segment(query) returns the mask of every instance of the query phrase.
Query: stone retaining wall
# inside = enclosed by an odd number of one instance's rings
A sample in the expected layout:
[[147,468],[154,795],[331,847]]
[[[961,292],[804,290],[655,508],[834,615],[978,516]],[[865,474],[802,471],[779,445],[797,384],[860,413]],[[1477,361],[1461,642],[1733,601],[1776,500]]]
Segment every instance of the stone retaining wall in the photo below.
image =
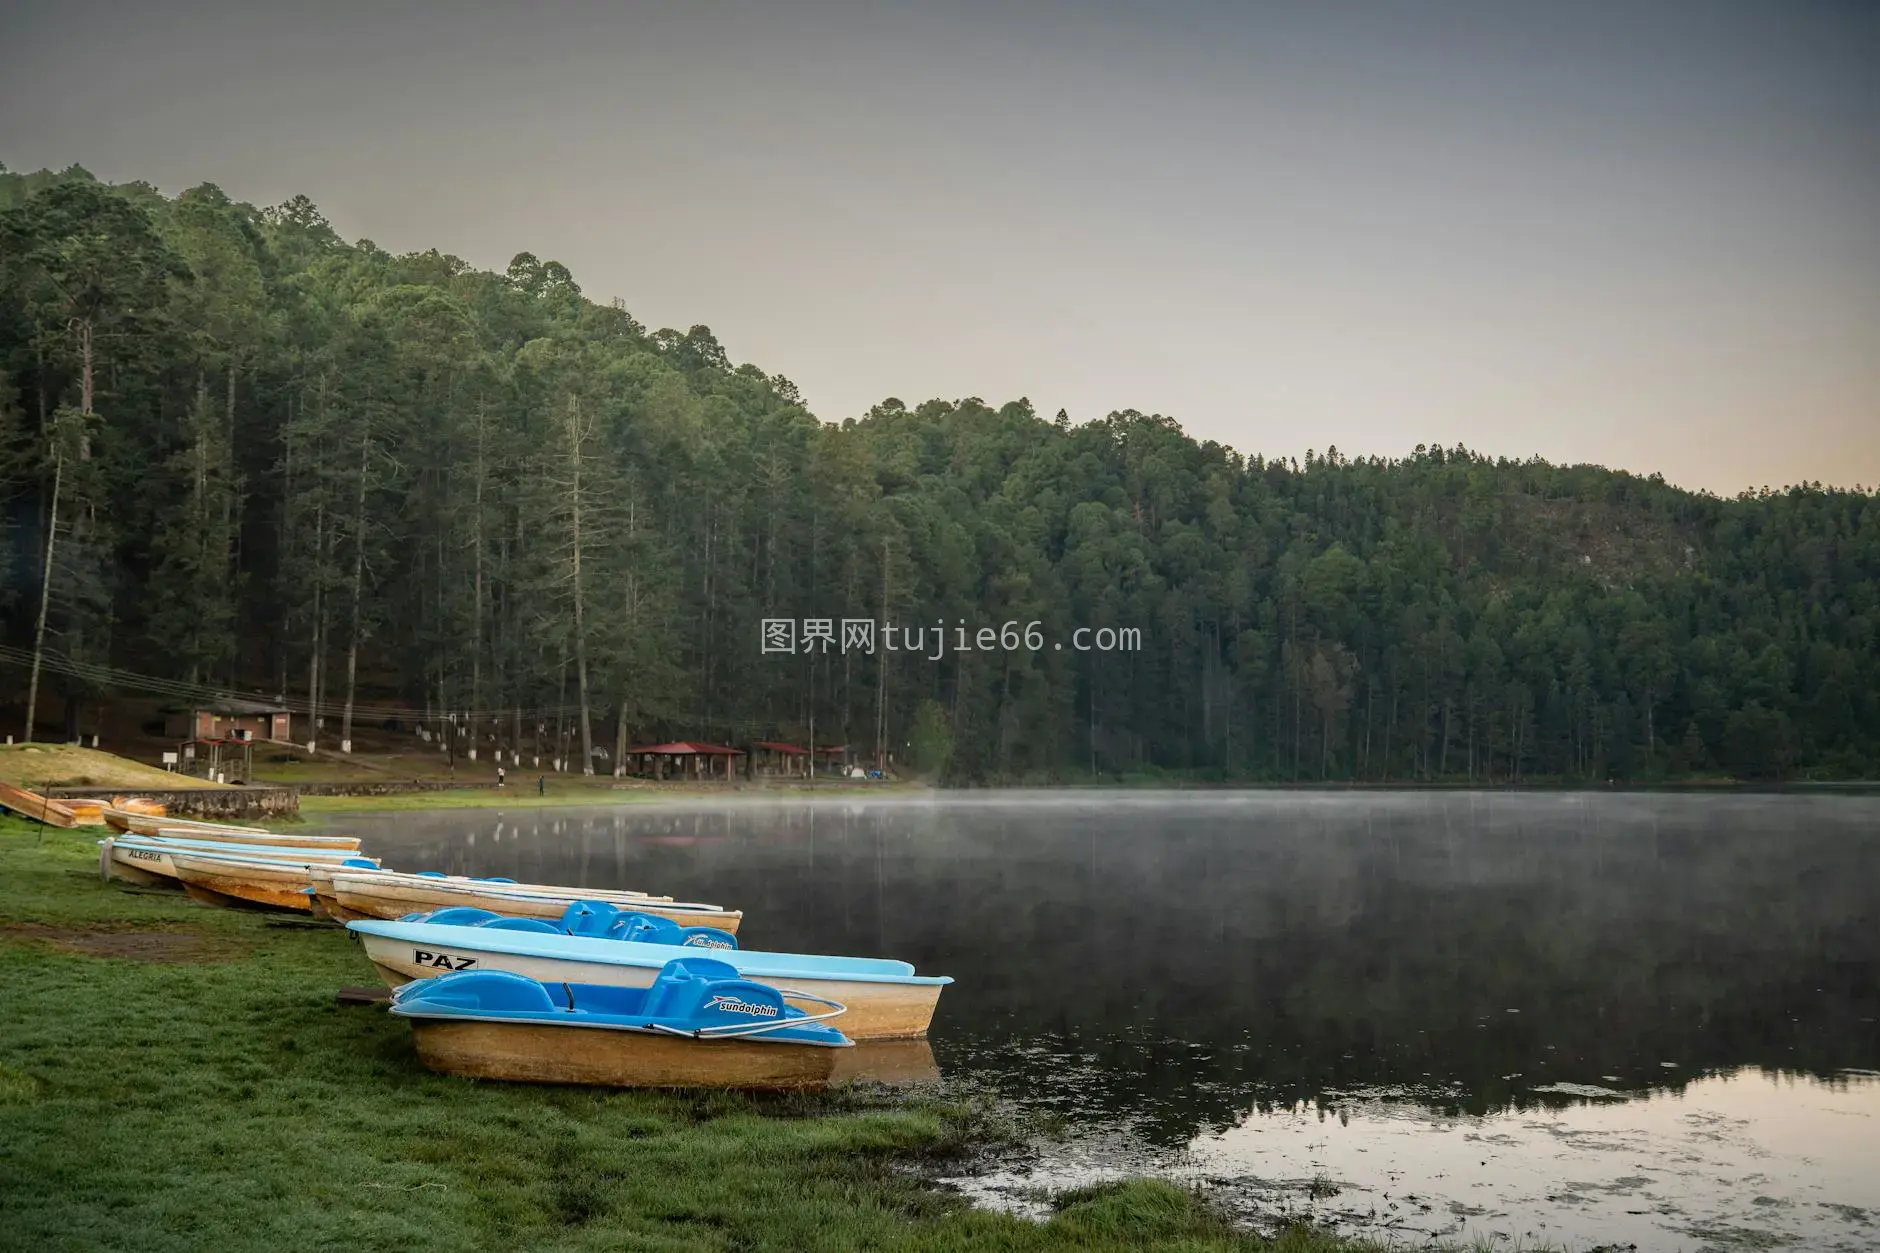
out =
[[133,796],[163,803],[169,816],[211,818],[253,818],[298,816],[298,793],[291,787],[246,786],[222,788],[178,788],[172,789],[65,787],[47,789],[46,795],[53,800],[83,799],[110,800],[118,796]]
[[299,785],[297,791],[303,796],[385,796],[447,790],[495,790],[494,782],[457,782],[418,780],[389,780],[385,781],[356,781]]

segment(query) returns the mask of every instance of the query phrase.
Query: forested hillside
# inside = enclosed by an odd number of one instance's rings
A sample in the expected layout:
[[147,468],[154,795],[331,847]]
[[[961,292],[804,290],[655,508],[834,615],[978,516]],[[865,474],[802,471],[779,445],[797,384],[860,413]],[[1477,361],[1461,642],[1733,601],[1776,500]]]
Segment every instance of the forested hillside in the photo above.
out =
[[[400,256],[342,239],[306,198],[261,211],[205,185],[169,199],[144,184],[108,187],[80,171],[0,177],[0,686],[23,698],[43,622],[39,715],[48,732],[136,685],[127,675],[285,695],[326,715],[329,743],[396,704],[509,741],[561,735],[573,758],[648,739],[797,737],[852,744],[961,782],[1172,772],[1197,778],[1530,781],[1686,776],[1871,777],[1880,771],[1880,503],[1871,492],[1804,486],[1725,501],[1622,473],[1422,447],[1399,460],[1267,459],[1188,439],[1171,419],[1125,411],[1077,426],[1015,402],[885,400],[862,419],[819,423],[783,376],[733,362],[707,328],[648,331],[622,305],[591,302],[564,267],[523,252],[500,274],[433,252]],[[946,651],[763,652],[763,618],[950,624]],[[1078,627],[1140,630],[1138,651],[1079,652]],[[1019,647],[957,652],[956,638],[1010,623]]]

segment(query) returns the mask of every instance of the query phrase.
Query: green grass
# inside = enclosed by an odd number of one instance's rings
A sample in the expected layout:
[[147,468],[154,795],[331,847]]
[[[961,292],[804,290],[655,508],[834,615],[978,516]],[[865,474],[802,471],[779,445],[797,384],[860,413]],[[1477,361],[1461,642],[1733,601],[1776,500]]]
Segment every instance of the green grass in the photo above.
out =
[[[789,1098],[608,1092],[467,1081],[431,1075],[416,1063],[406,1027],[379,1008],[336,1004],[335,988],[374,982],[369,965],[338,930],[272,927],[265,916],[194,906],[179,895],[99,883],[93,837],[0,820],[0,1248],[184,1250],[411,1249],[715,1249],[1118,1250],[1140,1248],[1322,1251],[1355,1248],[1303,1230],[1271,1243],[1233,1231],[1192,1193],[1164,1182],[1137,1181],[1073,1195],[1047,1224],[977,1210],[923,1182],[917,1168],[1004,1132],[982,1109],[928,1098],[853,1092]],[[195,960],[156,962],[85,951],[147,944],[151,935]]]

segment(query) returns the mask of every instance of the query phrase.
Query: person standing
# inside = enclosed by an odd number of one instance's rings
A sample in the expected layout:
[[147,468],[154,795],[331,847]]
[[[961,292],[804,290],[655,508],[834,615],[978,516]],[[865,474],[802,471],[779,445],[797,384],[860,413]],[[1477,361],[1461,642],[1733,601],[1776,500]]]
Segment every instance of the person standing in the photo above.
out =
[[497,786],[499,789],[503,787],[505,782],[505,770],[503,766],[499,764],[497,770]]
[[545,796],[546,786],[546,780],[545,775],[538,778],[538,795]]

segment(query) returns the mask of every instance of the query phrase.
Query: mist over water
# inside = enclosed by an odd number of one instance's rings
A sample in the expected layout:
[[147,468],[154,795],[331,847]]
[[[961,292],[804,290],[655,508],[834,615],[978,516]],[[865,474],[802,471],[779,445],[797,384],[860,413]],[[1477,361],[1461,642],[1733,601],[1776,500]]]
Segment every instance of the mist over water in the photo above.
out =
[[631,887],[743,908],[746,948],[898,957],[958,980],[942,997],[931,1042],[948,1082],[992,1087],[1023,1107],[1063,1115],[1069,1140],[965,1185],[992,1202],[1023,1205],[1025,1191],[1146,1168],[1221,1183],[1255,1216],[1298,1211],[1353,1231],[1505,1235],[1561,1241],[1638,1240],[1650,1247],[1750,1247],[1775,1237],[1830,1248],[1880,1247],[1880,801],[1827,795],[1087,793],[790,801],[735,799],[590,811],[445,812],[345,819],[389,865],[599,887]]

